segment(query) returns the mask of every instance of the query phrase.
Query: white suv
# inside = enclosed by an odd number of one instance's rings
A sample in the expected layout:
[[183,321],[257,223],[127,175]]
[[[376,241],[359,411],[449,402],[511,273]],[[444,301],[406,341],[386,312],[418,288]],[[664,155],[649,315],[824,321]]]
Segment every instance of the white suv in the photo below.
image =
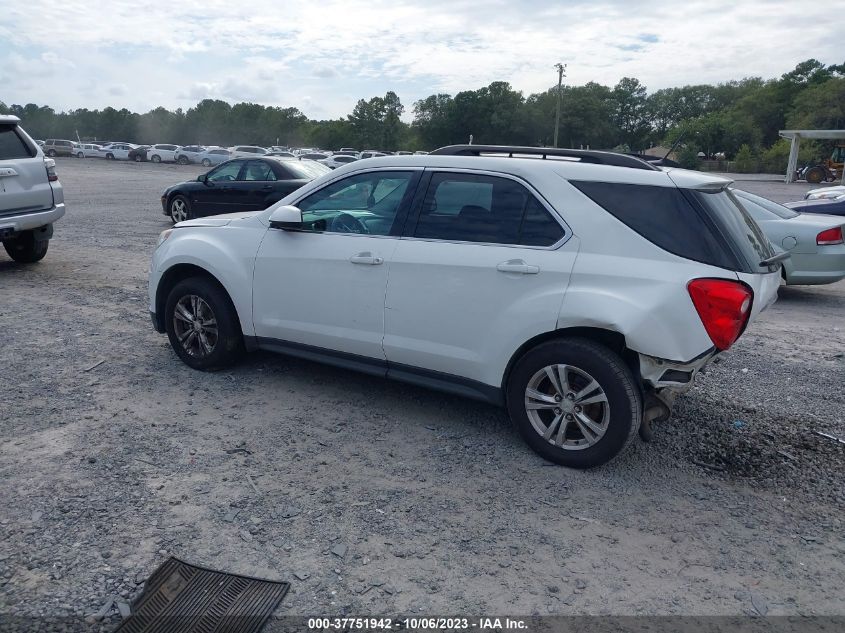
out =
[[46,158],[40,146],[28,136],[19,125],[20,119],[14,116],[0,114],[0,238],[9,256],[17,262],[30,263],[39,261],[46,255],[49,240],[53,234],[53,223],[65,214],[63,190],[55,171],[55,161],[51,158]]
[[620,452],[638,431],[647,438],[651,421],[669,416],[674,395],[688,388],[701,368],[738,338],[750,321],[776,298],[783,255],[775,255],[760,230],[728,190],[729,181],[708,174],[655,167],[633,157],[604,152],[469,145],[444,148],[425,156],[392,156],[354,162],[309,183],[266,210],[185,221],[162,233],[151,266],[149,293],[151,320],[186,364],[201,371],[226,367],[244,350],[272,350],[477,398],[505,406],[525,439],[542,456],[557,463],[582,468],[604,463]]

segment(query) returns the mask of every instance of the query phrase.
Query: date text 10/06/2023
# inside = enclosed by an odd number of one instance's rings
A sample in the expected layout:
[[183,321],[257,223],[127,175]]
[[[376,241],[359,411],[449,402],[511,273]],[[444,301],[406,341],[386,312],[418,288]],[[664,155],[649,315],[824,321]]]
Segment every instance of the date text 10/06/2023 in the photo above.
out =
[[462,617],[414,617],[394,619],[390,618],[360,617],[337,617],[331,618],[317,617],[307,619],[308,630],[322,631],[333,630],[386,630],[401,629],[409,631],[426,630],[445,630],[449,631],[466,630],[502,631],[507,630],[528,630],[528,625],[523,619],[492,617],[466,618]]

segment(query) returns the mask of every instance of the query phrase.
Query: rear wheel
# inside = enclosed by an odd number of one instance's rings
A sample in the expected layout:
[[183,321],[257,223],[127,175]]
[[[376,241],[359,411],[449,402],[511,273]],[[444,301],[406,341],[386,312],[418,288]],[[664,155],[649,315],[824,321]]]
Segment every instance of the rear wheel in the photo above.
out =
[[585,339],[571,338],[542,344],[526,353],[514,366],[506,386],[508,413],[526,442],[540,455],[551,462],[574,468],[591,468],[608,462],[620,453],[632,440],[640,426],[642,411],[641,396],[630,370],[619,356],[606,347]]
[[142,156],[140,154],[136,154],[134,157],[135,162],[142,162],[143,160]]
[[36,240],[33,232],[25,232],[12,239],[5,240],[3,244],[6,251],[13,260],[19,263],[34,263],[39,261],[45,257],[48,249],[48,240]]
[[189,162],[188,158],[184,156],[180,156],[178,159],[178,163],[181,165],[187,165],[190,163]]
[[78,152],[77,155],[78,158],[84,158],[84,153],[82,152]]
[[812,184],[816,184],[820,183],[825,179],[826,175],[824,170],[817,166],[809,169],[806,173],[805,177],[807,182]]
[[57,152],[53,149],[49,149],[51,150],[48,150],[47,155],[50,157],[55,157],[57,156]]
[[114,160],[115,156],[111,153],[107,153],[105,157],[108,160]]
[[234,363],[243,351],[243,338],[235,308],[225,291],[215,281],[202,277],[193,277],[179,282],[171,291],[167,298],[164,317],[166,330],[173,349],[188,366],[198,370],[211,371],[226,367]]
[[189,200],[183,195],[180,194],[175,196],[170,200],[168,209],[170,216],[174,223],[181,222],[193,218]]
[[206,167],[207,167],[211,166],[211,162],[210,159],[206,158],[205,157],[202,161],[202,165]]

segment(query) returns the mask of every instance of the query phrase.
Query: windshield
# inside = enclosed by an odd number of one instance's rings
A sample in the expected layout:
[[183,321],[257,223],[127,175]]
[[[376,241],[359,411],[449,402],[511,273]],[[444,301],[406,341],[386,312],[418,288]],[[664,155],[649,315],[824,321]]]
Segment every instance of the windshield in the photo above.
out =
[[798,216],[798,213],[790,209],[772,201],[757,195],[740,190],[732,189],[732,193],[739,199],[741,203],[751,214],[756,220],[772,219],[772,215],[782,219],[790,219]]

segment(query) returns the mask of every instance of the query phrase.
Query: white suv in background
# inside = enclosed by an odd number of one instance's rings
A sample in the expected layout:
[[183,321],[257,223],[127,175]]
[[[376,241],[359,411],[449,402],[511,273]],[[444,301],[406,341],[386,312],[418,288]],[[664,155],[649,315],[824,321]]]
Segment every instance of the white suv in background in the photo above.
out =
[[263,156],[267,154],[268,150],[262,147],[256,146],[235,146],[228,148],[230,152],[230,158],[238,158]]
[[151,146],[147,151],[148,160],[155,163],[164,162],[175,162],[176,158],[176,153],[179,149],[179,145],[167,144],[156,144]]
[[754,318],[776,298],[783,255],[775,255],[759,228],[729,191],[727,179],[679,169],[662,170],[633,157],[604,152],[469,145],[444,148],[425,156],[393,156],[357,161],[314,180],[266,210],[185,221],[162,233],[150,266],[149,305],[155,329],[167,333],[174,350],[190,367],[209,371],[232,364],[243,350],[272,350],[502,404],[532,449],[553,462],[582,469],[604,463],[619,453],[639,430],[647,438],[650,421],[668,418],[675,395],[690,387],[698,372],[719,353],[729,348]]
[[55,160],[45,157],[42,150],[24,131],[19,125],[20,119],[14,116],[0,114],[0,237],[7,253],[17,262],[30,263],[39,261],[46,255],[49,240],[53,234],[53,223],[63,216],[65,212],[62,187],[55,172]]

